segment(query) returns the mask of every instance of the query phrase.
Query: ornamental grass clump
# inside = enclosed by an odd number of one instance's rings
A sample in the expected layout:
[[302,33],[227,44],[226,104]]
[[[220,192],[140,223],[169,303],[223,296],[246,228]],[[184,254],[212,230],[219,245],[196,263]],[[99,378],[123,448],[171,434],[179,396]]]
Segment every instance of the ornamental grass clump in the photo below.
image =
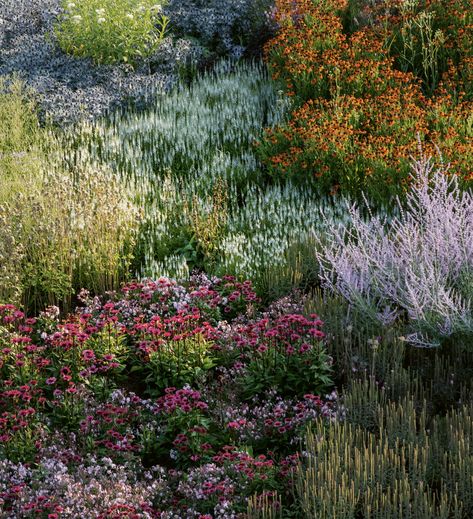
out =
[[409,341],[420,346],[433,346],[450,336],[470,336],[473,332],[473,315],[471,310],[473,254],[473,194],[469,191],[461,192],[457,176],[449,176],[447,167],[437,168],[425,157],[413,163],[412,184],[405,205],[398,201],[399,215],[388,224],[383,218],[373,215],[366,221],[355,204],[348,208],[351,219],[350,225],[330,226],[327,241],[316,254],[321,264],[321,281],[328,290],[339,294],[367,317],[386,326],[400,319],[407,327]]
[[[9,228],[11,232],[19,231],[15,238],[21,245],[21,261],[17,261],[19,279],[22,287],[22,303],[29,309],[39,309],[48,304],[70,305],[73,293],[85,285],[97,292],[115,288],[127,277],[132,251],[135,227],[138,221],[138,213],[115,176],[108,170],[95,168],[67,173],[60,170],[45,172],[31,182],[24,182],[22,191],[11,190],[8,206]],[[14,239],[6,234],[5,244]]]
[[0,132],[0,169],[2,176],[0,191],[0,220],[6,222],[0,231],[0,300],[24,305],[26,309],[34,311],[53,304],[69,305],[74,292],[85,286],[96,292],[101,292],[115,288],[126,277],[131,258],[135,230],[139,221],[139,214],[132,201],[131,193],[110,169],[104,166],[80,165],[70,167],[61,161],[63,150],[56,135],[51,130],[40,127],[31,95],[18,80],[5,79],[0,82],[0,113],[5,123]]
[[90,57],[99,64],[120,62],[133,66],[154,54],[164,38],[169,21],[167,17],[162,14],[162,3],[154,0],[144,0],[139,3],[133,0],[81,0],[76,3],[67,0],[63,0],[62,5],[64,11],[54,29],[54,34],[62,50],[73,55],[83,57]]
[[0,127],[0,169],[2,180],[0,187],[0,301],[17,302],[21,299],[22,287],[21,265],[24,259],[25,249],[20,237],[21,231],[18,222],[13,221],[10,213],[12,200],[10,194],[23,188],[24,184],[34,180],[40,166],[40,159],[38,131],[38,122],[34,113],[34,104],[20,80],[15,78],[9,80],[0,77],[0,119],[2,123]]
[[377,517],[385,519],[393,519],[400,516],[410,518],[426,518],[436,517],[446,519],[462,515],[450,515],[458,505],[450,502],[447,492],[443,490],[438,501],[435,494],[424,481],[426,477],[428,466],[428,446],[398,442],[395,447],[390,445],[390,438],[384,436],[378,437],[359,428],[346,424],[332,424],[326,433],[320,422],[315,421],[314,431],[307,435],[307,456],[297,478],[296,486],[305,517],[328,519],[335,517],[347,519],[359,516],[365,518]]

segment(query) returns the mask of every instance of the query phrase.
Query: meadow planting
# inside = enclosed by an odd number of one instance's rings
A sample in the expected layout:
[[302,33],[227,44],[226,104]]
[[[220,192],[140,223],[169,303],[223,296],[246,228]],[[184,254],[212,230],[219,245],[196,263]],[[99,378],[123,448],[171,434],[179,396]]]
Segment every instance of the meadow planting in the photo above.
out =
[[472,0],[118,0],[5,0],[0,6],[0,518],[91,519],[469,519],[473,514],[473,16]]

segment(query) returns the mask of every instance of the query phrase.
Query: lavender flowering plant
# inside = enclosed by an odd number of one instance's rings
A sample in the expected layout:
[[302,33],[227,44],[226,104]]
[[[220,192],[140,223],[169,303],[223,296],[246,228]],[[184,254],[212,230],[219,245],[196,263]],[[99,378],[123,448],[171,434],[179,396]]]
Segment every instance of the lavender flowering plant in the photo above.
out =
[[431,159],[423,157],[412,165],[412,182],[405,205],[398,200],[399,215],[389,223],[385,218],[371,215],[368,220],[364,220],[360,211],[355,205],[348,208],[352,221],[346,225],[329,225],[328,239],[316,254],[321,266],[321,279],[326,288],[343,296],[350,304],[381,324],[388,325],[399,319],[404,319],[409,325],[408,341],[416,345],[426,347],[439,345],[443,338],[457,334],[473,334],[473,317],[471,309],[473,256],[473,194],[469,191],[461,191],[457,177],[449,174],[446,166],[435,167]]

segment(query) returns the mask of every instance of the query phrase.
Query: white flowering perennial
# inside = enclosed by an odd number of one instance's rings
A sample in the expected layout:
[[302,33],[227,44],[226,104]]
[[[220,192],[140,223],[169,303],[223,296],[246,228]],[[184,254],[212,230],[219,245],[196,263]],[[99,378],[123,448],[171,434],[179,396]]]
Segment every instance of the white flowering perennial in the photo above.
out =
[[473,294],[473,194],[469,191],[461,192],[456,175],[448,175],[445,168],[435,169],[430,160],[423,158],[413,164],[412,187],[407,197],[407,204],[404,208],[398,201],[400,215],[389,223],[377,216],[364,221],[355,205],[349,208],[351,223],[347,225],[330,225],[329,241],[318,254],[322,267],[321,278],[327,288],[342,295],[348,302],[383,324],[389,324],[398,318],[407,319],[412,328],[407,340],[420,346],[439,345],[442,338],[455,334],[473,334],[473,316],[471,308],[471,298]]
[[186,248],[195,229],[195,211],[205,220],[214,209],[214,189],[223,181],[228,201],[221,214],[223,231],[215,238],[220,270],[255,278],[270,267],[284,264],[286,251],[291,245],[309,240],[323,224],[318,207],[328,205],[302,189],[291,185],[260,188],[261,169],[252,143],[261,137],[264,127],[276,124],[284,115],[287,103],[275,89],[262,65],[222,62],[213,73],[201,77],[189,87],[182,87],[169,94],[156,94],[156,100],[150,110],[139,112],[117,112],[107,123],[82,126],[80,139],[88,144],[75,153],[74,160],[108,164],[138,189],[139,202],[144,209],[141,244],[144,261],[140,273],[144,276],[168,275],[181,277],[187,275],[189,267],[186,259],[193,250]]
[[[234,65],[224,61],[211,73],[194,82],[191,87],[177,90],[170,94],[155,94],[156,100],[151,109],[141,112],[116,112],[107,123],[81,126],[81,140],[88,144],[73,152],[75,162],[107,163],[138,189],[140,203],[144,208],[143,242],[147,248],[144,252],[145,264],[143,270],[144,275],[184,274],[185,262],[172,251],[162,253],[163,243],[180,228],[192,227],[190,206],[194,204],[204,214],[212,210],[212,191],[218,182],[225,181],[231,198],[236,198],[238,193],[246,190],[249,183],[260,175],[260,167],[251,144],[260,137],[264,126],[274,124],[281,119],[285,107],[260,64]],[[231,213],[236,215],[234,226],[238,233],[242,232],[238,222],[238,204],[232,203]],[[244,198],[249,200],[257,193],[252,187]],[[249,221],[253,220],[251,216],[242,217]],[[298,201],[291,204],[297,208]],[[274,198],[272,192],[267,196]]]
[[263,126],[270,126],[279,121],[284,108],[284,102],[277,102],[278,96],[262,65],[258,64],[239,65],[235,67],[229,62],[222,62],[213,72],[194,81],[190,87],[176,88],[170,95],[159,91],[149,93],[149,99],[154,99],[151,109],[140,112],[129,110],[116,111],[106,124],[89,125],[82,128],[83,139],[88,139],[92,159],[113,163],[122,174],[129,175],[137,183],[166,176],[171,170],[174,178],[185,177],[200,184],[203,192],[218,178],[244,182],[259,168],[251,144],[261,136]]
[[[6,496],[14,484],[23,489],[21,497],[13,501],[9,512],[4,508],[2,499],[0,499],[1,518],[11,519],[25,516],[28,504],[35,501],[40,503],[45,501],[45,495],[53,496],[54,502],[60,502],[60,516],[67,518],[93,518],[111,516],[113,508],[125,504],[139,507],[142,503],[151,504],[156,497],[165,497],[169,492],[164,471],[158,467],[147,469],[140,467],[138,476],[136,464],[116,464],[110,458],[90,457],[83,460],[71,471],[66,463],[61,460],[61,455],[67,455],[68,451],[62,452],[59,442],[48,449],[48,457],[42,458],[34,468],[21,463],[14,463],[8,460],[0,459],[0,493]],[[144,511],[139,517],[151,519],[152,515]],[[60,517],[55,513],[50,513],[50,517]],[[36,481],[36,485],[31,485],[31,481]]]
[[228,232],[221,245],[222,263],[224,271],[256,279],[267,269],[274,266],[284,266],[287,261],[287,252],[291,246],[312,241],[323,231],[324,221],[320,214],[323,207],[327,218],[339,220],[344,217],[338,206],[318,197],[311,191],[287,183],[283,186],[276,185],[263,189],[253,186],[245,194],[244,204],[240,206],[234,202],[228,224]]

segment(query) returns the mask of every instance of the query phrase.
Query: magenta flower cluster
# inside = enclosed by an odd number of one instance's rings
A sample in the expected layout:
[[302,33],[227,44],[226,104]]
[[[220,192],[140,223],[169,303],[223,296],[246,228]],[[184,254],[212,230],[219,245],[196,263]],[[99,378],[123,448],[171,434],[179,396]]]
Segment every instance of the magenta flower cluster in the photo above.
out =
[[[296,387],[289,397],[286,393],[287,376],[299,377],[302,369],[317,358],[328,372],[331,364],[320,358],[323,347],[323,323],[316,315],[304,316],[296,305],[283,302],[260,314],[260,303],[249,282],[199,275],[182,284],[165,278],[126,285],[121,292],[108,294],[104,301],[83,290],[79,296],[83,306],[61,321],[56,307],[49,307],[33,320],[11,304],[0,306],[0,517],[61,517],[242,518],[249,495],[267,496],[276,489],[290,497],[290,472],[297,466],[299,443],[303,430],[312,419],[322,416],[329,420],[343,418],[335,394],[323,396],[322,385]],[[252,386],[251,399],[244,392]],[[267,384],[259,384],[262,373]]]

